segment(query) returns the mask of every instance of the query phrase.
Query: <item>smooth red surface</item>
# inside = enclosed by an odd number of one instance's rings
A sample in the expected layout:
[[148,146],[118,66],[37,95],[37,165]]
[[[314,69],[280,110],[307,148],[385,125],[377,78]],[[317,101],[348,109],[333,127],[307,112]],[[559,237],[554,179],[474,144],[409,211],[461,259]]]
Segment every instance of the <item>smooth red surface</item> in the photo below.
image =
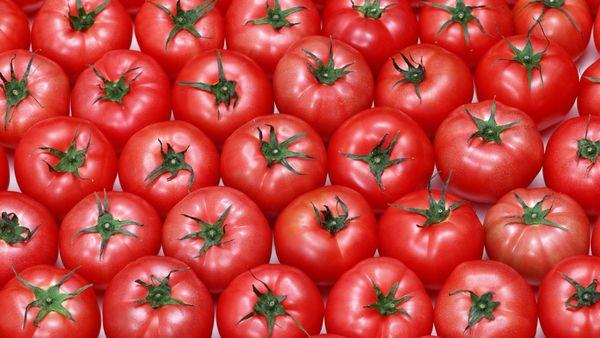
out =
[[16,49],[29,49],[30,39],[29,25],[27,16],[25,14],[17,4],[11,0],[0,0],[0,13],[3,13],[0,17],[0,52]]
[[589,79],[600,79],[600,62],[596,61],[585,69],[581,77],[579,85],[579,91],[577,101],[577,108],[579,115],[583,116],[588,115],[600,116],[600,83],[594,83]]

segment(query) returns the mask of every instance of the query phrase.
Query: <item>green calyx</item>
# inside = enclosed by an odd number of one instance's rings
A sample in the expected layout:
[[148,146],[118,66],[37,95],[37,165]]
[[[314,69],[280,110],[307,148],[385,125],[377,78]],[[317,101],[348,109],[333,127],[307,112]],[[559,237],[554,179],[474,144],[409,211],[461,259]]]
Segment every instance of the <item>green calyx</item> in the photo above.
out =
[[373,0],[373,3],[369,0],[364,1],[363,5],[359,6],[354,4],[353,0],[351,0],[352,4],[352,8],[360,12],[365,18],[374,19],[378,19],[382,16],[386,9],[395,5],[395,3],[388,5],[384,7],[380,7],[380,0]]
[[181,6],[180,0],[177,0],[176,5],[176,10],[175,15],[167,8],[163,5],[155,2],[151,2],[166,14],[171,20],[174,26],[170,32],[165,43],[165,50],[167,50],[169,44],[178,33],[183,30],[187,31],[197,38],[203,38],[195,27],[195,24],[215,7],[217,0],[206,0],[190,10],[183,10]]
[[407,66],[406,71],[399,66],[394,58],[391,58],[394,68],[404,77],[395,83],[394,83],[393,87],[403,83],[413,83],[415,91],[415,93],[421,102],[421,98],[419,86],[421,82],[425,79],[425,69],[422,60],[418,63],[412,59],[407,58],[404,54],[400,54]]
[[437,35],[454,23],[459,23],[462,27],[465,43],[468,48],[470,41],[469,37],[468,23],[472,21],[475,22],[482,32],[489,35],[484,28],[480,20],[472,13],[474,9],[487,8],[485,5],[473,6],[466,6],[463,0],[457,0],[455,7],[433,2],[424,1],[423,4],[429,6],[437,8],[446,12],[451,15],[451,18],[444,22],[437,33]]
[[124,97],[130,92],[130,86],[142,73],[141,71],[134,76],[130,81],[127,81],[127,76],[133,72],[139,70],[140,67],[131,68],[121,75],[121,77],[116,81],[110,81],[99,72],[94,66],[90,65],[90,67],[94,73],[102,82],[98,87],[103,94],[94,100],[94,104],[100,101],[107,101],[119,103],[123,107],[124,103],[123,102]]
[[528,206],[519,195],[515,193],[516,199],[523,209],[523,213],[522,216],[516,216],[519,220],[519,222],[513,222],[508,224],[522,223],[528,225],[545,225],[557,228],[564,231],[568,231],[566,228],[554,222],[547,219],[548,214],[552,211],[553,205],[552,205],[547,209],[543,209],[543,204],[546,199],[550,197],[549,195],[546,195],[532,207]]
[[395,282],[392,286],[390,292],[385,296],[380,289],[375,283],[374,281],[371,281],[373,289],[377,297],[377,301],[369,305],[364,306],[364,308],[374,309],[380,314],[384,316],[392,315],[397,313],[401,313],[409,318],[411,318],[410,314],[403,308],[399,306],[412,298],[412,296],[404,296],[400,298],[395,298],[396,293],[400,282]]
[[333,211],[326,205],[322,206],[325,208],[320,211],[313,203],[311,203],[318,223],[320,224],[320,226],[329,232],[334,235],[344,229],[350,222],[359,218],[358,216],[353,217],[349,217],[349,210],[345,202],[338,196],[336,196],[336,208],[337,215],[334,215]]
[[279,163],[295,174],[302,175],[287,162],[287,158],[299,158],[314,159],[314,157],[304,153],[291,151],[287,148],[293,143],[307,134],[304,132],[300,133],[293,136],[280,143],[277,139],[274,126],[270,125],[266,125],[269,127],[269,141],[263,141],[263,133],[260,128],[257,128],[259,135],[260,148],[267,161],[267,165],[270,169],[274,164]]
[[541,61],[549,45],[549,40],[546,46],[542,51],[535,53],[531,41],[531,29],[527,36],[527,41],[523,49],[519,49],[511,42],[507,38],[503,37],[504,40],[508,45],[514,54],[514,58],[506,60],[509,61],[516,62],[522,65],[526,70],[527,77],[529,89],[531,86],[532,74],[534,69],[539,69],[540,75],[540,79],[543,81]]
[[230,211],[231,207],[230,205],[221,215],[217,221],[213,223],[206,222],[196,217],[184,214],[181,215],[190,219],[200,225],[200,231],[188,234],[178,239],[180,240],[191,239],[203,239],[204,243],[197,256],[193,258],[197,258],[204,254],[211,246],[218,246],[229,242],[232,240],[223,242],[223,238],[226,226],[225,221]]
[[333,45],[333,41],[330,37],[329,58],[326,64],[313,53],[307,50],[303,49],[303,52],[311,59],[316,63],[316,67],[309,62],[307,62],[308,67],[311,72],[315,77],[319,83],[327,85],[332,85],[339,79],[352,72],[346,69],[352,65],[352,63],[344,65],[340,68],[335,68],[334,62]]
[[583,33],[580,27],[569,12],[565,8],[564,10],[563,6],[567,0],[534,0],[529,2],[517,12],[520,13],[529,7],[536,5],[543,5],[542,13],[536,18],[534,18],[535,22],[530,29],[530,32],[536,24],[541,24],[544,18],[547,11],[553,9],[560,11],[564,15],[566,16],[570,23],[578,32]]
[[172,174],[167,178],[167,182],[173,180],[182,169],[190,172],[190,178],[187,186],[188,190],[192,187],[195,176],[194,170],[185,160],[185,154],[189,148],[189,146],[179,152],[175,152],[172,146],[168,142],[166,153],[163,149],[163,145],[160,139],[159,140],[161,155],[163,160],[162,164],[151,171],[145,178],[146,186],[150,185],[162,175],[166,173]]
[[[11,58],[10,65],[10,81],[5,78],[0,71],[0,78],[2,82],[1,88],[4,92],[6,99],[4,122],[4,129],[6,130],[8,124],[12,116],[10,113],[11,108],[15,107],[26,98],[30,96],[27,87],[27,81],[31,68],[33,59],[35,56],[36,52],[33,52],[23,75],[20,80],[17,77],[14,70],[14,62],[16,55]],[[41,106],[41,105],[32,95],[31,97]]]
[[77,14],[72,16],[69,12],[69,18],[71,26],[74,30],[84,32],[90,28],[94,23],[96,17],[108,4],[110,0],[105,0],[99,5],[90,12],[86,12],[83,7],[82,0],[76,0],[76,4]]
[[562,273],[563,278],[576,289],[576,292],[569,297],[565,302],[565,306],[567,309],[578,310],[584,307],[588,307],[592,306],[600,301],[600,292],[597,291],[597,286],[598,282],[595,278],[587,287],[581,285],[570,277]]
[[484,318],[491,320],[495,319],[493,312],[501,303],[493,300],[494,294],[493,292],[487,292],[480,296],[472,291],[468,290],[458,290],[453,292],[449,293],[450,297],[462,293],[467,293],[470,295],[470,299],[472,303],[468,316],[468,323],[464,331],[466,331],[478,323]]
[[15,213],[9,213],[3,211],[1,215],[0,224],[0,239],[9,245],[28,242],[36,232],[39,227],[39,225],[35,227],[31,230],[28,228],[21,225],[20,224],[18,217]]
[[49,153],[57,157],[59,160],[57,164],[53,166],[51,164],[44,160],[51,172],[66,173],[70,173],[79,179],[83,179],[79,173],[79,168],[84,164],[86,155],[87,152],[91,143],[91,135],[86,145],[83,149],[76,149],[76,140],[78,136],[78,131],[76,131],[68,149],[64,152],[50,147],[40,147],[39,149]]
[[488,120],[479,119],[472,114],[468,109],[466,105],[464,107],[465,110],[478,129],[470,136],[468,140],[470,141],[474,138],[478,137],[485,142],[495,142],[498,144],[502,144],[501,133],[514,126],[518,124],[518,121],[513,122],[503,125],[498,125],[495,119],[496,104],[495,97],[491,104],[490,115]]
[[268,1],[266,1],[266,11],[267,15],[262,18],[253,20],[249,20],[246,24],[253,24],[257,25],[262,24],[268,24],[272,26],[275,30],[279,30],[285,27],[291,27],[299,24],[299,22],[292,23],[286,18],[292,14],[306,9],[307,8],[302,6],[292,7],[285,10],[282,10],[278,0],[273,0],[273,7],[269,7]]
[[577,157],[580,158],[589,160],[590,164],[587,170],[588,173],[591,168],[596,162],[596,161],[600,155],[600,140],[593,141],[588,138],[590,120],[589,118],[587,124],[585,133],[583,138],[577,141]]
[[150,275],[151,285],[139,279],[134,280],[136,283],[147,289],[147,294],[145,298],[135,300],[135,303],[142,304],[148,303],[154,309],[162,308],[164,306],[170,305],[193,306],[195,305],[185,303],[182,301],[171,297],[171,286],[169,285],[170,279],[172,274],[183,270],[187,270],[189,268],[183,268],[181,269],[171,270],[166,277],[159,279],[154,275]]

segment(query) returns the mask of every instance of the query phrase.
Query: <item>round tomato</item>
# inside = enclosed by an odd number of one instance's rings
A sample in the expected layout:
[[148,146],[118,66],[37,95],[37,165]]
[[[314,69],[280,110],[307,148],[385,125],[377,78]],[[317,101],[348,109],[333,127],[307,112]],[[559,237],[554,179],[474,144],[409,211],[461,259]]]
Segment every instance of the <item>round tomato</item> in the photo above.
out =
[[210,337],[212,332],[214,311],[212,298],[204,285],[189,267],[179,260],[169,257],[147,256],[131,262],[114,277],[105,293],[103,307],[103,319],[104,329],[108,337],[146,338],[150,337],[177,338]]
[[39,122],[29,129],[17,147],[14,157],[14,166],[16,178],[21,191],[37,200],[46,206],[59,220],[78,202],[84,197],[96,191],[112,189],[117,173],[117,157],[113,148],[104,135],[89,121],[77,118],[61,117],[55,117]]
[[278,62],[290,46],[303,37],[320,34],[320,16],[312,0],[233,0],[226,15],[226,25],[227,47],[247,55],[259,64],[269,76],[273,73]]
[[0,52],[16,49],[29,49],[30,38],[28,18],[15,2],[11,0],[0,0],[0,13],[3,13],[0,17]]
[[500,262],[479,260],[461,263],[450,275],[440,291],[436,301],[434,316],[435,326],[437,334],[444,337],[497,337],[530,338],[535,337],[537,322],[537,311],[535,297],[533,291],[525,281],[514,269]]
[[366,110],[354,116],[341,125],[334,134],[329,144],[328,151],[330,179],[332,183],[349,187],[361,193],[369,202],[376,213],[382,212],[389,203],[408,193],[420,188],[425,187],[433,171],[433,150],[430,142],[426,135],[412,119],[402,112],[396,109],[381,107]]
[[431,332],[432,326],[432,304],[426,291],[416,275],[401,262],[395,259],[386,257],[379,257],[364,260],[342,275],[332,288],[328,298],[325,315],[325,324],[328,332],[339,334],[352,338],[378,338],[417,337]]
[[464,105],[457,108],[441,124],[434,141],[436,167],[444,179],[451,177],[450,190],[460,196],[469,200],[482,203],[493,203],[513,189],[528,186],[541,169],[544,157],[544,151],[542,139],[532,119],[521,111],[496,101],[487,100],[482,102]]
[[15,278],[11,279],[0,292],[0,308],[2,308],[2,319],[0,323],[0,336],[14,338],[49,337],[97,338],[100,332],[100,313],[92,285],[73,270],[69,271],[49,265],[36,265],[17,273]]
[[1,145],[0,147],[0,191],[5,190],[8,188],[10,179],[10,171],[8,158],[6,152],[6,151]]
[[380,71],[375,90],[375,106],[382,106],[393,107],[404,111],[417,122],[430,136],[434,134],[439,125],[450,112],[458,106],[472,101],[474,91],[472,76],[466,64],[457,56],[437,46],[425,44],[410,46],[386,62]]
[[169,213],[163,226],[162,244],[165,255],[177,258],[189,265],[212,293],[220,293],[239,274],[257,266],[269,262],[272,246],[271,230],[268,222],[258,207],[249,197],[234,189],[220,186],[203,188],[192,192],[173,207]]
[[135,19],[135,34],[141,50],[156,59],[168,73],[173,80],[186,63],[204,51],[222,48],[224,43],[224,19],[219,10],[215,8],[216,0],[160,0],[156,1],[146,1],[141,7]]
[[569,111],[576,99],[579,81],[577,68],[565,50],[556,44],[534,36],[519,35],[504,39],[489,49],[479,63],[475,75],[475,81],[479,100],[486,100],[494,98],[503,103],[521,110],[529,115],[535,122],[539,130],[544,130],[560,122]]
[[82,72],[73,89],[71,100],[71,106],[72,116],[79,117],[92,121],[107,137],[118,151],[122,149],[127,140],[136,132],[146,126],[156,122],[169,120],[171,113],[170,83],[168,77],[157,62],[147,55],[137,51],[119,50],[108,52],[90,67]]
[[190,192],[201,187],[217,185],[219,181],[219,155],[217,149],[203,132],[189,123],[181,121],[167,121],[153,124],[146,127],[134,134],[125,145],[119,159],[119,180],[124,191],[136,194],[148,201],[164,218],[172,207]]
[[577,101],[578,112],[581,116],[588,115],[600,116],[600,60],[598,60],[590,65],[583,73],[579,85],[579,91]]
[[23,50],[8,51],[0,54],[0,90],[0,110],[3,115],[0,130],[0,145],[14,149],[27,130],[37,122],[52,117],[63,115],[68,115],[70,88],[68,77],[58,65],[49,59],[40,55]]
[[322,324],[324,307],[319,290],[307,276],[299,270],[290,266],[265,264],[243,273],[234,279],[220,296],[217,308],[217,321],[219,332],[222,338],[243,338],[258,337],[281,338],[304,338],[312,334],[316,334],[320,331]]
[[373,256],[377,247],[376,219],[368,203],[360,194],[353,190],[342,186],[328,186],[311,191],[300,196],[290,203],[282,212],[278,218],[274,230],[275,246],[278,258],[281,263],[294,266],[302,270],[319,286],[328,286],[332,284],[346,271],[362,260]]
[[189,122],[201,129],[218,147],[222,146],[228,136],[245,123],[258,116],[272,114],[274,108],[271,84],[261,68],[249,58],[239,53],[229,50],[218,50],[203,53],[197,56],[182,69],[177,78],[173,90],[173,110],[175,118]]

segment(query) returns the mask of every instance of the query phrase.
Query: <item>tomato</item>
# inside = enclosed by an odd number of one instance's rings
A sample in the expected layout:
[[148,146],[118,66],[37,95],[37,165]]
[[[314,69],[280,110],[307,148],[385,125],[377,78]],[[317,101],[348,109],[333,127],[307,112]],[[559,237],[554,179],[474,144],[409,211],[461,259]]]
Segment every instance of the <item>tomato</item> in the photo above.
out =
[[341,0],[337,1],[327,1],[323,13],[323,35],[333,37],[349,44],[364,55],[374,74],[377,74],[380,68],[388,58],[400,50],[417,42],[418,36],[418,25],[416,17],[407,1],[381,0]]
[[255,201],[269,220],[274,220],[278,213],[299,195],[325,185],[327,171],[327,157],[325,147],[319,136],[308,124],[293,116],[282,114],[277,114],[255,118],[238,129],[226,140],[221,153],[221,171],[224,184],[230,186],[243,192]]
[[70,88],[68,77],[58,65],[49,59],[40,55],[23,50],[15,50],[0,53],[0,90],[0,110],[3,114],[2,119],[2,127],[0,127],[0,145],[14,149],[27,130],[37,122],[52,117],[63,115],[68,115]]
[[369,202],[376,213],[381,213],[389,203],[410,192],[425,186],[431,176],[433,169],[433,150],[430,142],[426,135],[413,120],[401,111],[390,108],[381,107],[366,110],[352,117],[342,124],[333,135],[328,147],[329,173],[332,184],[347,186],[361,193]]
[[274,109],[272,88],[268,79],[262,70],[254,61],[242,54],[229,50],[205,52],[197,56],[182,69],[177,78],[173,90],[173,109],[175,118],[189,122],[201,129],[218,147],[222,146],[226,139],[230,135],[239,127],[253,118],[263,115],[272,114]]
[[449,337],[498,337],[531,338],[535,337],[537,325],[537,311],[534,293],[524,280],[514,269],[500,262],[479,260],[461,263],[450,275],[440,291],[435,305],[434,318],[436,331],[440,336]]
[[222,292],[229,283],[241,273],[260,265],[269,262],[272,246],[271,230],[268,222],[256,204],[244,194],[232,188],[220,186],[203,188],[192,192],[173,207],[169,213],[163,226],[162,244],[165,255],[177,258],[189,265],[212,293]]
[[28,18],[15,2],[11,0],[0,0],[0,12],[3,14],[0,17],[0,52],[16,49],[29,49],[30,38]]
[[119,0],[126,9],[131,16],[135,17],[139,10],[142,5],[144,4],[145,0]]
[[342,275],[332,288],[327,303],[325,315],[325,324],[328,332],[339,334],[352,338],[376,338],[417,337],[421,335],[430,333],[432,328],[432,304],[423,286],[416,275],[401,262],[395,259],[386,257],[379,257],[364,260]]
[[226,15],[226,26],[227,48],[240,52],[248,56],[258,63],[268,75],[272,75],[278,62],[290,46],[304,37],[320,34],[320,16],[314,4],[309,0],[233,0]]
[[151,204],[164,219],[170,209],[191,191],[207,186],[217,185],[219,181],[219,155],[216,148],[204,133],[189,123],[181,121],[167,121],[153,124],[146,127],[134,134],[125,145],[119,159],[119,180],[124,191],[133,193],[143,198]]
[[146,1],[141,7],[135,19],[135,34],[141,50],[156,59],[169,75],[173,80],[186,63],[204,51],[222,48],[224,43],[224,20],[219,10],[215,8],[216,0],[160,0],[156,1]]
[[34,20],[31,34],[32,50],[39,50],[40,54],[48,57],[58,63],[66,72],[73,84],[77,77],[88,65],[96,62],[106,52],[117,49],[129,49],[132,37],[132,22],[125,8],[117,0],[46,0]]
[[127,337],[131,338],[152,337],[176,338],[210,337],[212,331],[214,311],[212,298],[204,285],[189,267],[179,260],[169,257],[147,256],[138,259],[130,263],[115,276],[109,285],[104,297],[103,312],[103,319],[104,329],[108,337]]
[[498,101],[521,110],[528,114],[534,121],[540,130],[546,129],[561,121],[568,112],[573,104],[577,95],[578,83],[578,72],[575,65],[567,53],[555,43],[532,36],[519,35],[511,37],[499,42],[490,49],[479,62],[475,75],[475,81],[479,100],[487,100],[495,97]]
[[447,49],[457,55],[473,68],[489,48],[500,40],[502,36],[512,36],[513,28],[510,9],[505,0],[433,0],[428,2],[423,2],[419,15],[419,27],[421,43],[435,44]]
[[597,224],[600,224],[600,218],[597,218],[596,222],[593,228],[591,240],[591,248],[592,254],[596,256],[600,256],[600,226]]
[[377,80],[375,94],[375,106],[382,106],[393,107],[404,111],[417,122],[430,137],[434,134],[439,125],[450,112],[458,106],[472,101],[474,90],[472,76],[468,67],[459,57],[437,46],[425,44],[426,45],[413,45],[403,50],[384,64]]
[[299,270],[290,266],[265,264],[243,273],[234,279],[220,296],[217,308],[217,323],[221,338],[269,337],[274,338],[301,338],[318,333],[321,329],[324,311],[321,296],[317,288],[309,278]]
[[600,62],[598,60],[586,68],[581,77],[579,84],[579,91],[577,101],[578,112],[581,116],[588,115],[600,116]]
[[597,288],[598,279],[600,275],[600,258],[592,256],[576,256],[565,259],[555,266],[545,277],[539,290],[539,317],[542,329],[547,338],[553,338],[567,337],[574,338],[591,338],[600,336],[600,325],[598,321],[600,314],[600,293]]
[[34,337],[58,337],[91,338],[99,337],[100,329],[100,314],[95,294],[90,284],[73,270],[69,271],[49,265],[36,265],[17,273],[0,291],[0,307],[2,311],[2,321],[0,321],[0,336],[17,338]]
[[34,15],[39,9],[42,5],[43,4],[43,0],[13,0],[13,2],[14,2],[22,8],[25,13],[31,16],[35,16]]
[[59,220],[80,200],[93,192],[105,189],[112,190],[117,172],[117,158],[114,150],[104,135],[89,121],[77,118],[61,117],[55,117],[39,122],[29,129],[17,147],[14,157],[14,166],[17,182],[22,192],[32,197],[46,206]]
[[217,3],[217,7],[221,12],[222,13],[226,13],[229,6],[231,2],[231,0],[218,0]]
[[596,48],[596,50],[600,51],[600,19],[598,15],[597,14],[594,23],[594,35],[593,33],[594,39],[594,44]]
[[320,188],[304,194],[295,199],[283,210],[278,218],[274,228],[275,246],[278,258],[281,263],[294,266],[302,270],[319,286],[328,286],[332,284],[346,271],[362,260],[373,256],[377,247],[376,219],[367,201],[357,192],[348,188],[334,185]]
[[122,149],[127,140],[136,132],[146,126],[156,122],[170,120],[171,110],[170,82],[168,77],[157,62],[147,55],[137,51],[119,50],[107,52],[93,65],[81,73],[73,89],[71,100],[72,116],[84,118],[93,122],[107,137],[118,151]]
[[9,189],[8,188],[10,179],[10,171],[8,158],[6,152],[4,148],[0,146],[0,191]]
[[451,175],[450,190],[460,196],[472,201],[484,203],[493,203],[513,189],[527,186],[531,183],[542,167],[544,152],[543,142],[534,122],[528,115],[518,109],[507,106],[494,100],[487,100],[482,102],[464,105],[457,108],[441,124],[434,141],[437,168],[443,178],[448,179]]

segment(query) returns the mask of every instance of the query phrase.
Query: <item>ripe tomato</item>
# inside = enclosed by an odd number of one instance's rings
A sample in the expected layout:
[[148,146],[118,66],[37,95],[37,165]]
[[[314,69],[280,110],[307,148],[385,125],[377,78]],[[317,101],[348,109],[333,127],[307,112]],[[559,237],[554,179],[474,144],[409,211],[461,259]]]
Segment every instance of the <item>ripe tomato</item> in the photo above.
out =
[[274,228],[275,246],[278,258],[281,263],[294,266],[302,270],[319,286],[328,286],[332,284],[346,271],[362,260],[373,256],[377,247],[376,219],[367,201],[357,192],[348,188],[334,185],[320,188],[301,195],[289,204],[282,212],[278,218]]
[[325,148],[322,141],[316,132],[305,122],[293,116],[282,114],[277,114],[255,118],[238,129],[227,139],[223,147],[221,157],[221,171],[224,184],[242,191],[258,204],[269,220],[274,220],[278,213],[299,195],[325,185],[327,171],[327,157]]
[[240,338],[259,337],[282,338],[302,338],[312,334],[317,334],[321,329],[323,317],[323,303],[318,289],[308,277],[298,269],[285,265],[264,264],[241,274],[230,283],[220,297],[217,308],[217,322],[221,338]]
[[329,144],[328,153],[331,183],[349,187],[361,193],[369,202],[376,213],[381,213],[389,203],[410,192],[425,186],[431,176],[433,169],[433,150],[430,142],[426,135],[410,117],[398,110],[390,108],[381,107],[366,110],[354,116],[341,125],[334,134]]
[[278,62],[290,46],[304,37],[320,34],[320,16],[314,4],[309,0],[233,0],[226,15],[226,25],[227,47],[247,55],[260,65],[267,74],[271,76]]
[[23,50],[15,50],[0,53],[0,90],[0,107],[2,122],[0,129],[0,144],[10,148],[14,148],[29,128],[37,122],[55,116],[68,115],[70,88],[68,77],[58,65],[49,59],[40,55]]
[[17,5],[21,7],[26,14],[33,17],[34,15],[39,9],[42,5],[43,4],[43,0],[13,0]]
[[135,19],[135,32],[141,51],[151,56],[159,62],[173,80],[186,63],[204,51],[222,48],[224,43],[224,21],[220,11],[215,8],[216,0],[160,0],[156,1],[146,1],[141,7]]
[[535,297],[533,291],[521,276],[509,266],[499,262],[478,260],[462,263],[451,273],[438,295],[435,307],[434,316],[435,326],[437,334],[444,337],[500,337],[531,338],[535,337],[537,321],[537,311]]
[[431,332],[432,326],[432,304],[423,286],[416,275],[401,262],[395,259],[386,257],[379,257],[364,260],[342,275],[332,288],[328,298],[325,316],[325,324],[328,332],[344,335],[350,338],[378,338],[417,337]]
[[403,50],[385,63],[380,72],[377,81],[375,93],[375,105],[393,107],[404,111],[422,127],[428,135],[432,136],[440,124],[449,113],[458,106],[472,101],[474,89],[472,77],[468,67],[460,58],[440,47],[427,45],[413,45]]
[[19,7],[16,3],[11,0],[0,0],[0,13],[3,13],[0,17],[0,53],[6,51],[16,49],[29,49],[30,37],[28,19],[24,12]]
[[338,1],[327,1],[323,13],[323,35],[333,37],[349,44],[364,55],[374,74],[377,74],[380,68],[388,58],[400,50],[417,42],[418,36],[418,25],[416,17],[407,1],[381,0],[360,0],[356,1],[348,0],[340,0]]
[[0,268],[0,287],[14,276],[13,269],[19,272],[28,267],[40,264],[55,264],[58,252],[58,228],[53,216],[45,207],[26,195],[16,192],[1,191],[0,196],[0,211],[2,212],[0,222],[0,260],[2,264]]
[[128,12],[132,17],[135,17],[139,10],[142,5],[144,4],[145,0],[119,0]]
[[73,84],[77,77],[89,64],[93,64],[108,51],[118,49],[129,49],[132,37],[132,24],[131,19],[123,6],[117,0],[46,0],[34,20],[31,34],[32,50],[39,50],[41,54],[57,62],[66,72]]
[[89,121],[77,118],[61,117],[55,117],[39,122],[29,129],[20,142],[15,152],[14,161],[14,166],[16,178],[21,191],[42,203],[60,220],[80,200],[93,192],[105,189],[112,190],[117,172],[117,158],[114,150],[104,135]]
[[104,329],[108,337],[126,337],[130,338],[153,337],[173,338],[210,337],[212,331],[214,311],[212,298],[204,285],[189,267],[179,260],[169,257],[147,256],[138,259],[130,263],[115,276],[109,285],[104,297],[103,312],[103,319]]
[[598,60],[592,64],[583,72],[579,85],[579,91],[577,101],[578,112],[581,116],[588,115],[600,116],[600,61]]
[[271,230],[268,222],[258,207],[249,197],[234,189],[220,186],[203,188],[192,192],[173,207],[169,213],[163,226],[162,236],[163,248],[165,255],[177,258],[189,265],[212,293],[220,293],[239,274],[269,261],[272,245]]
[[124,191],[133,193],[143,198],[153,206],[163,218],[173,206],[190,192],[199,188],[219,184],[219,155],[216,148],[204,133],[189,123],[181,121],[167,121],[153,124],[146,127],[134,134],[129,140],[124,147],[119,160],[119,177],[121,185]]
[[272,114],[274,106],[271,84],[261,68],[254,61],[242,54],[229,50],[220,50],[201,53],[183,68],[176,79],[176,83],[173,88],[173,109],[175,118],[189,122],[202,130],[218,147],[222,146],[228,136],[245,123],[258,116]]
[[324,37],[313,36],[302,39],[291,46],[278,64],[273,77],[273,83],[276,103],[280,113],[295,115],[310,124],[322,137],[326,143],[335,130],[346,120],[351,116],[365,109],[371,107],[373,99],[373,77],[367,63],[357,50],[342,42]]
[[479,62],[475,75],[475,80],[478,98],[484,100],[495,98],[505,104],[519,109],[528,114],[535,122],[539,130],[543,130],[561,121],[569,111],[576,98],[579,80],[577,68],[567,53],[555,43],[533,36],[517,35],[499,42],[490,49]]
[[69,211],[61,223],[59,235],[61,259],[65,267],[70,269],[78,267],[78,273],[94,284],[95,288],[103,291],[112,278],[124,267],[130,262],[140,257],[150,255],[156,255],[160,249],[161,235],[161,220],[157,212],[143,199],[133,194],[122,192],[105,192],[103,197],[100,193],[91,194],[84,198]]
[[529,186],[542,167],[544,152],[543,142],[534,122],[529,116],[518,109],[507,106],[494,100],[487,100],[482,102],[464,105],[457,108],[441,124],[434,141],[434,146],[437,168],[443,178],[448,179],[451,175],[450,190],[460,196],[472,201],[484,203],[493,203],[513,189]]
[[152,123],[169,120],[171,113],[170,83],[167,75],[156,61],[149,56],[140,52],[125,50],[109,51],[95,63],[81,73],[73,89],[71,100],[71,106],[72,116],[90,120],[107,136],[117,151],[121,150],[126,142],[135,132]]
[[0,323],[0,336],[16,338],[35,337],[58,337],[91,338],[99,337],[100,329],[100,313],[92,285],[73,270],[69,271],[49,265],[36,265],[17,273],[0,291],[0,306],[2,310],[2,319]]
[[10,179],[10,171],[8,158],[6,152],[4,148],[0,146],[0,191],[5,190],[8,188]]
[[592,232],[591,247],[592,254],[596,256],[600,256],[600,218],[597,218],[595,225]]
[[600,336],[600,325],[598,321],[600,314],[600,293],[597,288],[598,279],[600,275],[600,258],[592,256],[574,256],[566,259],[557,264],[545,277],[539,289],[539,317],[542,329],[547,338],[569,337],[574,338],[590,338]]

